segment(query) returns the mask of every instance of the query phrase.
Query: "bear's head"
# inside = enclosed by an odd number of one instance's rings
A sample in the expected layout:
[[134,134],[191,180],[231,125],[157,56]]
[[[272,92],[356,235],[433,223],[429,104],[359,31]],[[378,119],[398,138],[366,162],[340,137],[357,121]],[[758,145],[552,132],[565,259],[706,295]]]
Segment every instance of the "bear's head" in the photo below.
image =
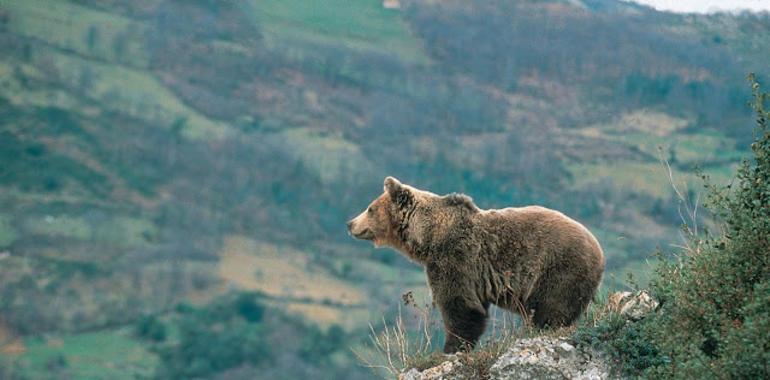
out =
[[399,220],[405,217],[404,212],[414,206],[415,196],[411,189],[407,186],[402,184],[396,179],[392,177],[387,177],[384,182],[384,193],[377,198],[361,213],[347,223],[349,233],[355,238],[372,241],[378,247],[386,245],[398,248],[398,236],[397,232]]
[[420,251],[440,233],[447,230],[468,211],[474,212],[478,210],[470,198],[464,195],[456,194],[441,196],[403,184],[393,177],[387,177],[384,181],[384,192],[377,198],[361,213],[347,223],[349,233],[356,238],[373,242],[376,247],[388,246],[396,249],[417,260]]

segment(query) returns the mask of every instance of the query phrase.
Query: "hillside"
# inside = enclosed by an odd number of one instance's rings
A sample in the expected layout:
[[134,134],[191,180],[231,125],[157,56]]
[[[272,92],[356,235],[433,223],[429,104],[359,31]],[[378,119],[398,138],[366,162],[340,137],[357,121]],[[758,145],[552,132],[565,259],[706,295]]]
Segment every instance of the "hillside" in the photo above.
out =
[[[749,142],[752,118],[742,77],[749,71],[768,73],[768,15],[679,16],[610,0],[562,1],[401,1],[401,9],[384,9],[380,1],[247,0],[239,2],[162,0],[1,0],[0,7],[0,243],[0,320],[16,353],[5,357],[14,376],[34,375],[53,360],[41,352],[60,346],[67,363],[62,373],[79,376],[100,364],[73,360],[90,339],[112,342],[102,355],[138,352],[116,365],[129,365],[147,355],[140,373],[151,373],[163,350],[127,331],[145,316],[157,317],[172,330],[199,317],[179,311],[179,305],[216,308],[234,292],[259,292],[260,304],[302,329],[322,334],[333,328],[345,330],[345,338],[318,358],[302,354],[301,344],[273,344],[282,369],[306,362],[309,372],[350,367],[349,377],[367,377],[347,349],[365,342],[368,323],[397,314],[399,296],[406,291],[426,292],[420,269],[391,251],[378,251],[345,235],[344,222],[380,193],[386,174],[437,193],[466,192],[483,208],[537,203],[566,211],[595,231],[607,255],[606,289],[619,289],[628,270],[645,281],[646,259],[656,246],[676,240],[680,219],[659,152],[687,179],[696,164],[719,181],[729,178]],[[210,375],[237,367],[247,374],[251,365],[238,363],[212,367]],[[276,327],[279,316],[263,322]]]

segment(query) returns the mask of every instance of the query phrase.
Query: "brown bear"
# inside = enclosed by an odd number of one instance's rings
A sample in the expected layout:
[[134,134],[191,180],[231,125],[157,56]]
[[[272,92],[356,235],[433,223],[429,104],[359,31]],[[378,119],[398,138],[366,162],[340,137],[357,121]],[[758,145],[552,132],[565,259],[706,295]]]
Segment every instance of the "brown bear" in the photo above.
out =
[[603,252],[595,237],[582,225],[559,212],[538,206],[485,210],[479,209],[469,196],[460,194],[438,195],[403,184],[389,176],[384,182],[384,193],[372,202],[367,209],[347,224],[350,234],[359,239],[371,240],[377,246],[391,246],[425,268],[434,301],[441,311],[446,333],[444,352],[449,353],[472,348],[484,331],[490,303],[517,313],[527,313],[537,327],[571,325],[585,310],[600,283],[604,268]]

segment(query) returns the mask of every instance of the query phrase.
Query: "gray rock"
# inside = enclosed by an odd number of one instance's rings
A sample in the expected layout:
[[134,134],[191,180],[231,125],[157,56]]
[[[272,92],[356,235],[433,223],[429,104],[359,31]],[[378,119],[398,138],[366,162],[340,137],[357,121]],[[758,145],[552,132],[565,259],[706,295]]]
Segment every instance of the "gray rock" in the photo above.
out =
[[627,319],[635,321],[639,320],[657,308],[659,303],[655,300],[645,291],[640,291],[633,293],[627,292],[615,292],[608,297],[608,306],[609,310],[618,313]]
[[[543,379],[573,379],[596,380],[610,378],[610,370],[606,361],[600,353],[588,348],[573,346],[566,337],[549,337],[543,336],[539,337],[519,340],[497,359],[490,369],[490,378],[494,380]],[[461,377],[455,371],[461,365],[456,358],[445,362],[440,365],[421,372],[415,369],[411,369],[399,376],[399,380],[457,380]]]
[[422,373],[415,368],[412,368],[407,371],[402,373],[398,376],[398,380],[419,380]]
[[565,342],[563,342],[557,346],[557,348],[561,353],[566,355],[574,353],[575,347],[571,345],[572,344]]
[[425,370],[421,372],[414,368],[410,369],[410,370],[399,375],[398,380],[435,380],[454,379],[458,379],[458,376],[453,376],[453,372],[461,365],[456,356],[448,360],[439,365]]
[[584,349],[578,354],[578,349],[562,337],[539,337],[535,338],[519,340],[505,353],[500,357],[490,370],[493,379],[609,379],[609,367],[597,352],[592,352],[585,356]]

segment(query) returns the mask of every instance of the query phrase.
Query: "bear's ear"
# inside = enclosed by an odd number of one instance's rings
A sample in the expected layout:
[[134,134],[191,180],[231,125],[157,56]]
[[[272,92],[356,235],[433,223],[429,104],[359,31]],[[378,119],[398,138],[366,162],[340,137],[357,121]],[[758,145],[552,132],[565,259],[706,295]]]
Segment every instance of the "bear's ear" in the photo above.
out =
[[403,187],[401,183],[396,178],[389,176],[385,178],[384,183],[384,189],[388,194],[392,195],[403,189]]
[[412,201],[412,195],[407,187],[403,186],[396,178],[388,176],[384,181],[384,191],[387,192],[393,202],[400,208],[404,208],[409,205]]

